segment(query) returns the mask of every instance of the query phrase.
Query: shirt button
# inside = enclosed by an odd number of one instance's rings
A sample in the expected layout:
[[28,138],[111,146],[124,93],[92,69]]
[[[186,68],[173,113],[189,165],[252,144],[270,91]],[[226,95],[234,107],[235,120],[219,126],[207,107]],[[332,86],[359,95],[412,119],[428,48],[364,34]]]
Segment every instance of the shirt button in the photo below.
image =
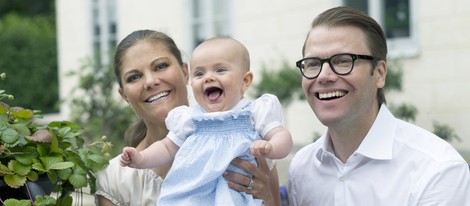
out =
[[343,182],[346,180],[346,176],[342,176],[338,179]]

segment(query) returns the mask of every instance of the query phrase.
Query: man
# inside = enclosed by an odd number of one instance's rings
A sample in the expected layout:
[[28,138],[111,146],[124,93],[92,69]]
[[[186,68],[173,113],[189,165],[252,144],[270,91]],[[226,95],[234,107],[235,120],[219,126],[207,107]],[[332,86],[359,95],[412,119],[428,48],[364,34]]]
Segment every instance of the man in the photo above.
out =
[[291,205],[394,205],[470,205],[470,172],[466,162],[451,145],[426,130],[395,118],[386,106],[383,91],[387,70],[386,58],[387,52],[386,38],[379,24],[370,17],[360,11],[345,7],[336,7],[328,10],[319,15],[313,22],[303,48],[303,59],[297,62],[303,76],[302,86],[310,106],[320,121],[327,126],[327,130],[320,139],[300,150],[292,160],[289,171],[288,192]]

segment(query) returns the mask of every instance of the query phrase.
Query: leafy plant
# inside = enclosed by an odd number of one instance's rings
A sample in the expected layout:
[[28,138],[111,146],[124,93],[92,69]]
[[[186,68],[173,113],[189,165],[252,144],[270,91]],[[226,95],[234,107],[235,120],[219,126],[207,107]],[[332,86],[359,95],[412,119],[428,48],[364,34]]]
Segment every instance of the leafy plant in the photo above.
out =
[[[17,97],[28,97],[26,98],[18,98],[11,100],[11,104],[20,105],[27,108],[40,108],[45,113],[53,113],[58,111],[59,107],[58,64],[57,58],[56,33],[54,24],[55,20],[50,16],[40,15],[32,17],[19,15],[14,12],[10,12],[7,14],[0,13],[0,50],[0,73],[15,74],[9,76],[9,78],[3,81],[2,89],[9,91],[14,91],[13,95]],[[18,1],[27,5],[33,2]]]
[[456,140],[460,142],[461,140],[454,130],[454,129],[449,126],[445,124],[440,123],[436,121],[434,121],[433,124],[433,133],[445,140],[448,141]]
[[79,85],[73,89],[72,94],[80,94],[78,95],[72,95],[72,102],[71,106],[72,110],[71,119],[79,125],[86,125],[82,133],[89,137],[94,134],[101,133],[108,137],[111,142],[115,145],[112,152],[112,156],[120,154],[124,142],[123,140],[125,131],[135,120],[136,116],[132,109],[118,96],[117,87],[114,71],[111,65],[107,64],[100,64],[97,58],[86,58],[80,68],[68,74],[79,78]]
[[[26,181],[36,181],[42,175],[46,175],[54,187],[52,191],[58,193],[56,198],[47,195],[43,197],[37,197],[34,203],[29,200],[19,200],[9,199],[4,201],[0,199],[3,205],[43,205],[72,205],[72,192],[88,187],[94,193],[95,172],[106,166],[110,157],[111,145],[103,135],[102,139],[86,145],[81,133],[81,128],[72,122],[66,121],[54,121],[47,124],[42,124],[37,120],[41,118],[41,111],[14,106],[10,106],[1,100],[6,98],[12,100],[13,96],[6,94],[4,90],[0,90],[0,176],[9,187],[18,188],[25,185]],[[5,73],[0,75],[4,79]]]
[[305,99],[301,86],[301,82],[302,78],[299,71],[294,67],[290,66],[290,65],[285,59],[281,66],[277,69],[267,69],[266,66],[262,66],[260,81],[253,86],[254,90],[254,96],[257,97],[261,96],[264,93],[270,93],[276,95],[283,106],[287,107],[295,98],[301,99]]
[[390,105],[390,109],[393,114],[397,117],[401,119],[406,121],[413,122],[415,121],[417,112],[417,108],[413,105],[405,103],[403,103],[397,106],[395,105]]

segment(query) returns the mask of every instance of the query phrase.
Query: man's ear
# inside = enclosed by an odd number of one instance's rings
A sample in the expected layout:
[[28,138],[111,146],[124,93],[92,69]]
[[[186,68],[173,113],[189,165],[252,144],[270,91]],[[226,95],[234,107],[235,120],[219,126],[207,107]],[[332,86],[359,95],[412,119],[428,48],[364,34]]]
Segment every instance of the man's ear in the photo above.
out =
[[249,71],[245,73],[243,80],[243,84],[242,91],[245,92],[250,86],[253,80],[253,73],[250,71]]
[[376,69],[376,73],[375,77],[376,83],[377,88],[382,88],[385,86],[385,82],[387,73],[387,65],[385,61],[381,60],[377,62]]
[[130,104],[127,97],[125,93],[121,87],[119,87],[118,90],[118,92],[123,99],[129,104]]

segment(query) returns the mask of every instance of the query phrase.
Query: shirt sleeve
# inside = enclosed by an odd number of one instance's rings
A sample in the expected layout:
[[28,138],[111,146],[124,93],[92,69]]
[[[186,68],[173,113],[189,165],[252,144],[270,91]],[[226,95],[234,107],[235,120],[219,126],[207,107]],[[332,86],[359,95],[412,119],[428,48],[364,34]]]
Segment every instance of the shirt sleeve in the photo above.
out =
[[429,177],[422,180],[413,193],[414,198],[412,199],[413,203],[409,205],[470,205],[470,172],[468,164],[458,161],[450,161],[437,164],[433,169],[428,171],[433,175],[422,175],[425,177]]
[[174,142],[174,143],[180,147],[189,135],[193,133],[195,126],[193,122],[191,117],[192,113],[192,109],[187,106],[180,106],[171,110],[168,115],[165,121],[167,127],[169,131],[168,138]]
[[253,101],[251,110],[252,110],[253,117],[256,130],[260,132],[261,136],[265,136],[270,130],[276,127],[282,126],[282,107],[277,97],[271,94],[264,94],[257,99]]

